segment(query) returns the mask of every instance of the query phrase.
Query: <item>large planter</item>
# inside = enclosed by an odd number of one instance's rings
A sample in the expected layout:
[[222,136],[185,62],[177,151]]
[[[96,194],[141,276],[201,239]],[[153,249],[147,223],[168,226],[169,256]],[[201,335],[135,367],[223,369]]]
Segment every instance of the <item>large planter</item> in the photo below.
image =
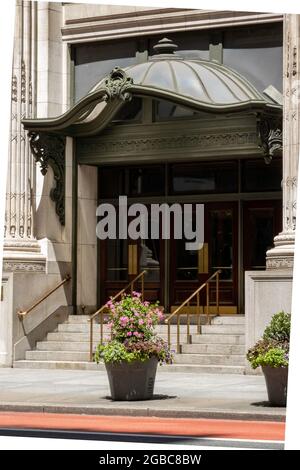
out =
[[124,362],[118,363],[107,363],[105,364],[108,375],[112,400],[134,401],[135,400],[147,400],[153,397],[154,386],[156,373],[158,362],[157,358],[152,358],[145,362],[135,361],[131,363]]
[[262,366],[262,370],[265,378],[268,396],[269,401],[271,406],[279,406],[286,407],[287,395],[288,371],[288,367],[280,367]]

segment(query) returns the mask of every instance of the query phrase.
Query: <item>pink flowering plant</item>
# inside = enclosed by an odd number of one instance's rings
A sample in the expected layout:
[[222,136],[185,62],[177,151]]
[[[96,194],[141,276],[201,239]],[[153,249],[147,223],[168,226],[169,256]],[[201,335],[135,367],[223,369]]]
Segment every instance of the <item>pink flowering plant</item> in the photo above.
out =
[[136,360],[145,361],[152,357],[156,357],[160,363],[172,363],[172,354],[169,350],[167,343],[155,333],[155,327],[164,320],[164,315],[160,307],[158,302],[152,304],[141,299],[141,293],[134,291],[131,295],[125,293],[119,301],[109,300],[106,305],[108,312],[106,323],[109,328],[111,335],[111,339],[105,344],[98,344],[94,357],[95,360],[98,364],[102,359],[105,363],[114,362],[132,362]]

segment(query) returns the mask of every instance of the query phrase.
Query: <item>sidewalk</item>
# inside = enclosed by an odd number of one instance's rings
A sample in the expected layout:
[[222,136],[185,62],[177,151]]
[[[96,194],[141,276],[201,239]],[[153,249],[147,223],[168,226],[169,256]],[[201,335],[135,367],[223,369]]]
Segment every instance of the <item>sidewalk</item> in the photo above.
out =
[[134,402],[111,402],[107,377],[104,371],[41,370],[32,370],[0,368],[0,411],[26,411],[37,412],[100,415],[153,416],[179,418],[208,418],[274,421],[285,421],[285,408],[274,408],[268,406],[265,384],[263,376],[216,375],[210,374],[173,373],[158,371],[155,387],[155,395],[153,400]]

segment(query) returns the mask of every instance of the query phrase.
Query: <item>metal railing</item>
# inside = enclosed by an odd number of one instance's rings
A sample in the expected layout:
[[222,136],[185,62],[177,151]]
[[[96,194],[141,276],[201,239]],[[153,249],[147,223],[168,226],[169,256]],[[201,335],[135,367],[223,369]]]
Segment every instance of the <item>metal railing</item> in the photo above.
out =
[[[210,282],[216,277],[216,315],[219,315],[220,308],[219,301],[219,277],[222,270],[218,270],[211,276],[184,301],[165,321],[168,326],[168,343],[169,349],[171,346],[171,321],[177,314],[177,319],[176,326],[177,324],[176,333],[177,336],[176,341],[176,345],[177,353],[181,353],[180,335],[181,325],[181,315],[185,313],[187,317],[186,328],[186,343],[189,344],[190,342],[190,318],[193,314],[197,316],[197,331],[199,335],[201,332],[201,318],[200,293],[206,286],[206,323],[210,325]],[[190,302],[196,296],[196,313],[192,313],[191,314],[189,310],[186,312],[182,310],[186,307],[190,310]]]
[[17,314],[20,320],[23,320],[26,315],[27,315],[35,308],[45,300],[53,293],[59,288],[66,283],[71,279],[71,277],[68,273],[65,278],[53,288],[45,294],[39,299],[29,308],[26,310],[21,310],[17,311]]
[[[104,315],[107,308],[106,304],[102,305],[95,313],[91,315],[89,320],[90,324],[90,361],[94,360],[93,359],[93,323],[95,318],[99,315],[100,331],[100,344],[103,344],[103,335]],[[130,287],[131,294],[133,292],[134,286],[139,279],[141,279],[141,299],[144,300],[144,277],[148,270],[145,270],[140,273],[121,290],[114,296],[109,300],[114,301],[127,291]]]

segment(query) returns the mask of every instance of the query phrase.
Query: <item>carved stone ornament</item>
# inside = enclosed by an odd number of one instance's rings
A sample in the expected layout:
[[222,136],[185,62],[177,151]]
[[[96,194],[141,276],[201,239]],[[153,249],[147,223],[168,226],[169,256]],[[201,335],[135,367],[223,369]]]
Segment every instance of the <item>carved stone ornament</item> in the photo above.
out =
[[4,259],[3,264],[3,272],[45,272],[45,262],[37,262],[15,261],[5,261]]
[[49,164],[52,169],[54,174],[55,183],[50,192],[50,198],[55,202],[56,212],[62,225],[65,225],[65,137],[44,133],[30,132],[29,135],[30,146],[36,161],[40,164],[41,172],[43,175],[47,174]]
[[266,118],[259,121],[258,130],[259,142],[259,146],[263,149],[264,158],[266,163],[270,163],[274,156],[282,154],[282,124],[281,120],[277,119],[270,119]]
[[268,270],[273,269],[281,270],[284,269],[289,269],[289,270],[293,269],[293,256],[289,256],[291,257],[281,257],[267,258],[266,263],[266,267]]
[[125,71],[119,67],[115,67],[104,82],[105,100],[108,101],[117,98],[121,99],[124,101],[130,101],[132,97],[132,93],[128,92],[128,88],[133,84],[133,79],[127,76]]

